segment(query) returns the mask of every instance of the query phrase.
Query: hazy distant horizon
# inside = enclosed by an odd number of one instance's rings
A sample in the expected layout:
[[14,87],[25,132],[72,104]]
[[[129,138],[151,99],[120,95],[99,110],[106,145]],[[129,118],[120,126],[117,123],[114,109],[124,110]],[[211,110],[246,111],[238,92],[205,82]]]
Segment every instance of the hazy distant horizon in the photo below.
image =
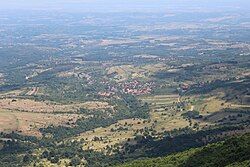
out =
[[4,1],[0,0],[0,9],[3,10],[54,10],[74,12],[161,12],[169,10],[178,10],[185,9],[202,10],[206,9],[221,10],[245,10],[250,8],[250,2],[247,0],[43,0],[42,2],[37,0],[14,0]]

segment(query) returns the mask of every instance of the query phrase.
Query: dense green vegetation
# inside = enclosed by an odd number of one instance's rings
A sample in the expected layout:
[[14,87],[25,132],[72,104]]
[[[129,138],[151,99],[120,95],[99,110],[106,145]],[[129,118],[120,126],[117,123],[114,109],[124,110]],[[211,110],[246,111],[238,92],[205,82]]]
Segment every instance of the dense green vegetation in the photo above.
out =
[[155,137],[148,135],[138,135],[135,139],[137,143],[132,145],[126,144],[124,146],[124,150],[122,152],[124,159],[132,159],[144,157],[155,157],[167,155],[171,153],[182,151],[191,148],[200,147],[205,145],[211,143],[223,140],[224,138],[220,136],[224,133],[231,133],[238,130],[244,130],[244,127],[232,126],[224,126],[220,127],[206,130],[202,130],[197,132],[193,130],[188,128],[184,128],[179,130],[173,130],[165,133],[165,137],[162,139],[153,138]]
[[123,167],[153,167],[151,166],[158,167],[197,167],[216,166],[220,167],[229,166],[248,166],[250,158],[250,133],[242,136],[229,139],[223,142],[216,143],[208,145],[204,147],[193,149],[188,150],[180,153],[170,155],[166,157],[141,160],[134,161],[120,166]]

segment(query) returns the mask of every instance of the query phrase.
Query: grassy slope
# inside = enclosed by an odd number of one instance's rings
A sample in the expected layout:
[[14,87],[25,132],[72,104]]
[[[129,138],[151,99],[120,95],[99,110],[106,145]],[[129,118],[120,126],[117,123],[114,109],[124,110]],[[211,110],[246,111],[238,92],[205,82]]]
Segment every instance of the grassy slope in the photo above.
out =
[[195,167],[226,166],[235,167],[242,166],[246,166],[246,167],[250,166],[250,134],[246,134],[239,137],[232,138],[227,140],[226,141],[208,145],[205,147],[198,148],[189,150],[175,154],[170,155],[165,157],[158,158],[154,158],[142,160],[138,160],[119,166],[120,167],[178,167],[176,166],[185,167]]

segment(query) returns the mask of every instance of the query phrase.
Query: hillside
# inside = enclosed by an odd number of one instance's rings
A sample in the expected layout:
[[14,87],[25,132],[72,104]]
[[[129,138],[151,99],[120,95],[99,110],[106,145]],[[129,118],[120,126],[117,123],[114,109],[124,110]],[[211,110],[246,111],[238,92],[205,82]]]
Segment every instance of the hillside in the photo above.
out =
[[[201,0],[176,1],[170,0],[143,0],[135,1],[109,0],[59,0],[53,1],[53,11],[50,4],[43,4],[45,0],[35,2],[43,9],[30,7],[26,10],[16,9],[10,10],[0,1],[0,167],[66,167],[70,166],[107,167],[118,165],[139,166],[191,166],[218,166],[218,164],[234,166],[249,166],[250,161],[247,155],[249,135],[227,141],[230,138],[250,133],[250,12],[245,4],[237,1],[237,5],[232,5],[228,0]],[[97,4],[105,8],[112,8],[112,12],[94,9]],[[77,6],[80,10],[63,10],[60,6],[70,7]],[[158,11],[147,11],[154,6]],[[21,0],[20,5],[25,5],[22,2],[31,0]],[[109,6],[111,1],[117,4]],[[160,11],[162,7],[167,10]]]
[[133,161],[133,162],[121,165],[120,167],[177,167],[175,166],[184,167],[199,167],[204,166],[202,167],[209,166],[229,166],[231,167],[242,166],[246,167],[250,165],[250,135],[249,133],[242,136],[229,139],[225,141],[207,145],[207,146],[199,148],[189,150],[175,154],[170,155],[165,157],[142,160]]

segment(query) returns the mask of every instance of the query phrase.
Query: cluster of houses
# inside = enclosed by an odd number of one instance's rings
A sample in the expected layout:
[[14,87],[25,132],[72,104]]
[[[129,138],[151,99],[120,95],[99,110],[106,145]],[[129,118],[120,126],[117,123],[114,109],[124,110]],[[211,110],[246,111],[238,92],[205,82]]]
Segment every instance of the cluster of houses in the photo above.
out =
[[122,89],[123,94],[124,93],[136,95],[142,95],[151,93],[152,89],[155,84],[156,83],[152,82],[143,83],[136,80],[134,80],[134,81],[122,83],[121,85]]
[[139,81],[135,80],[128,82],[120,83],[116,86],[119,86],[117,87],[109,85],[107,90],[98,92],[98,94],[100,97],[104,97],[108,98],[113,96],[114,95],[119,92],[122,93],[130,94],[135,95],[142,95],[151,93],[153,88],[155,84],[156,83],[152,82],[143,83]]

